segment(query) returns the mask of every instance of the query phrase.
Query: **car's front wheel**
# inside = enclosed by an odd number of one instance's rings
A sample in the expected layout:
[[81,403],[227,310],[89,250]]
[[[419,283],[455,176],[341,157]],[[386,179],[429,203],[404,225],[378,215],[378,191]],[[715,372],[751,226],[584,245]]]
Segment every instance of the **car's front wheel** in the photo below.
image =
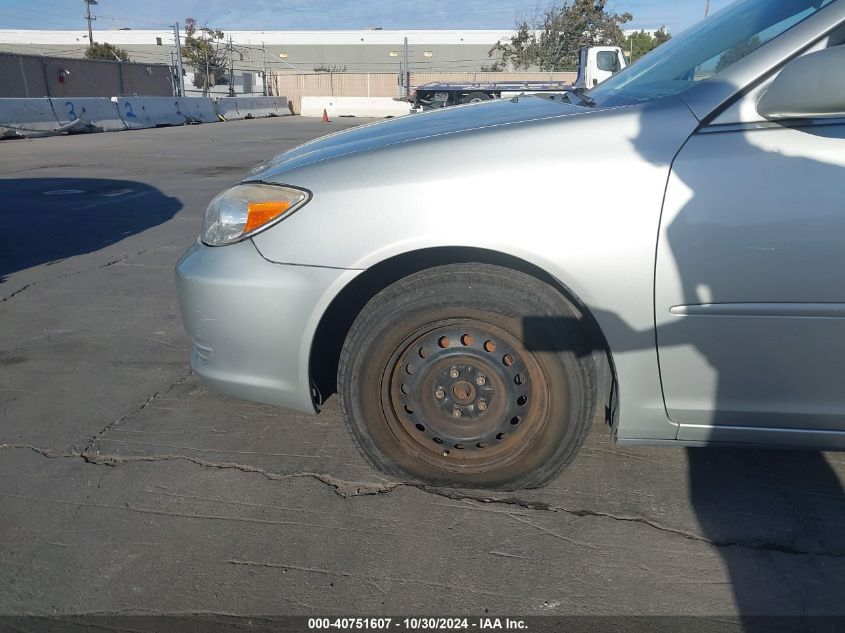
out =
[[349,331],[341,356],[338,379],[341,407],[353,437],[371,462],[385,473],[431,484],[512,489],[536,487],[545,483],[573,459],[586,434],[593,415],[595,393],[593,364],[576,309],[550,286],[528,275],[492,265],[460,264],[426,269],[385,288],[366,305]]

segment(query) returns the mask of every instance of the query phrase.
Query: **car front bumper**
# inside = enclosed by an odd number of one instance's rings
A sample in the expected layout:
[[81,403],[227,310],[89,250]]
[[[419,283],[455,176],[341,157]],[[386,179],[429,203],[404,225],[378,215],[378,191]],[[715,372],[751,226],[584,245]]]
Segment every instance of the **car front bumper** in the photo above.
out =
[[184,326],[192,341],[191,367],[214,390],[241,398],[310,413],[315,413],[309,370],[311,346],[320,318],[340,289],[361,271],[272,263],[261,256],[250,239],[236,244],[219,247],[209,247],[197,242],[181,257],[176,267],[176,285]]

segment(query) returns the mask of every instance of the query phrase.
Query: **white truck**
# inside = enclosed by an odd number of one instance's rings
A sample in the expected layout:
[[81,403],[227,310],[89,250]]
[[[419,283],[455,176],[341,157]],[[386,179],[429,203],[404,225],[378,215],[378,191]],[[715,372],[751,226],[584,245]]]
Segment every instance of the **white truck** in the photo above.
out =
[[592,88],[628,65],[621,48],[613,46],[594,46],[580,48],[579,55],[578,73],[575,82],[571,84],[561,81],[526,81],[463,83],[430,83],[418,87],[413,95],[414,111],[419,111],[461,104],[485,101],[491,99],[511,97],[522,94],[548,93],[552,94],[575,90]]

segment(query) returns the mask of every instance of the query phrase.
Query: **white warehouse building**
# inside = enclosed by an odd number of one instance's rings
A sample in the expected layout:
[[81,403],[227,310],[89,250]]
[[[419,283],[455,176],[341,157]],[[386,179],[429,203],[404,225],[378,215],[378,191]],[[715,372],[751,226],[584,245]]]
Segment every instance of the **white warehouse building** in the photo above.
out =
[[[345,69],[350,72],[398,72],[405,54],[404,47],[407,37],[409,68],[416,70],[447,71],[479,71],[493,62],[488,53],[497,41],[508,39],[512,32],[508,30],[493,31],[489,30],[456,31],[440,30],[386,30],[375,29],[356,31],[226,31],[221,47],[228,46],[228,37],[232,38],[236,65],[259,68],[266,64],[270,70],[289,69],[307,73],[319,68]],[[73,31],[0,30],[0,51],[57,56],[83,57],[88,41],[87,30]],[[113,44],[128,51],[133,61],[170,64],[175,47],[173,30],[94,30],[94,41]]]
[[[391,30],[371,29],[340,31],[226,31],[221,46],[226,46],[228,38],[232,38],[236,68],[242,69],[295,70],[301,72],[329,69],[345,70],[349,72],[398,72],[404,60],[406,39],[409,70],[425,72],[454,71],[475,72],[485,70],[496,59],[488,54],[497,42],[508,40],[515,33],[511,30]],[[33,30],[0,30],[0,51],[74,57],[83,56],[88,43],[88,31],[82,29],[73,31]],[[94,30],[94,41],[111,43],[127,50],[134,61],[152,63],[170,64],[176,49],[174,32],[170,30],[120,30]]]

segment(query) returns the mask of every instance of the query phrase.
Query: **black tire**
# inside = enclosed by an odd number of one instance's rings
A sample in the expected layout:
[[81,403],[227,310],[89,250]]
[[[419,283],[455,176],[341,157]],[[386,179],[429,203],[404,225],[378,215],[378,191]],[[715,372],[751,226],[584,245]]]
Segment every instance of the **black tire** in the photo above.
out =
[[368,302],[351,327],[341,352],[338,374],[338,387],[341,409],[352,436],[369,462],[386,474],[426,484],[510,490],[543,486],[573,460],[589,429],[595,408],[595,372],[588,340],[580,323],[581,313],[554,288],[527,274],[488,264],[456,264],[432,268],[411,275],[386,288]]
[[462,104],[476,103],[488,100],[492,98],[489,94],[479,91],[475,91],[466,95],[462,100]]

